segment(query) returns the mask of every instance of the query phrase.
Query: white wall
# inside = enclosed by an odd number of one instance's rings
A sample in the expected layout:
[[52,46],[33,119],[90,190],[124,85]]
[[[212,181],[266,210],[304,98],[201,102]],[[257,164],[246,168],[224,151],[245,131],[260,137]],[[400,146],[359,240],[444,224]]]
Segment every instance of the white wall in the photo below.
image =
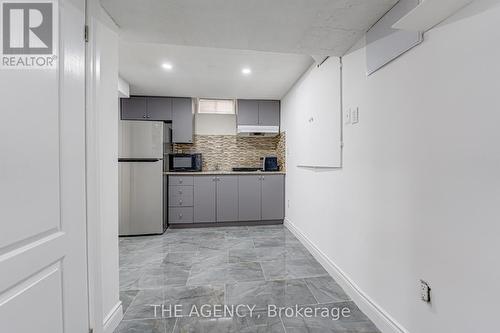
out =
[[195,134],[202,135],[236,135],[236,115],[230,115],[208,114],[203,114],[195,113]]
[[[424,43],[369,77],[365,75],[365,49],[361,48],[344,57],[344,107],[360,107],[360,124],[344,126],[344,165],[342,169],[316,172],[295,167],[299,158],[292,149],[301,138],[301,129],[295,126],[301,111],[282,110],[282,127],[287,133],[287,144],[292,151],[287,157],[287,198],[291,205],[286,211],[286,219],[310,240],[358,287],[361,292],[397,322],[403,330],[416,333],[469,332],[491,331],[497,324],[498,296],[500,292],[499,240],[500,164],[500,92],[500,8],[497,1],[478,1],[426,34]],[[432,286],[433,303],[429,305],[419,300],[419,281],[422,277]]]
[[[341,167],[341,90],[340,59],[336,57],[331,57],[319,67],[314,63],[293,86],[282,101],[281,108],[297,116],[287,124],[297,129],[301,134],[301,139],[294,142],[293,149],[299,165],[309,167]],[[317,154],[316,150],[327,152],[323,154]]]

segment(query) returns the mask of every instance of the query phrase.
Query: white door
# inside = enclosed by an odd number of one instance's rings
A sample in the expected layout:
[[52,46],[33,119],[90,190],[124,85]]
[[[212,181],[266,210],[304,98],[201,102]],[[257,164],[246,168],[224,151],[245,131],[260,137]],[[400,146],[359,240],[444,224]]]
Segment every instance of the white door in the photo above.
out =
[[[0,38],[10,38],[12,47],[39,48],[35,55],[50,47],[57,58],[52,57],[53,65],[44,67],[42,61],[50,61],[45,55],[37,63],[22,67],[12,61],[12,68],[0,67],[0,331],[15,333],[88,333],[88,315],[86,252],[85,180],[85,87],[84,0],[53,0],[51,8],[53,15],[47,14],[46,7],[30,7],[50,1],[34,0],[9,1],[23,6],[14,8],[1,7],[9,11],[10,25],[3,23],[3,29],[10,28],[10,33],[0,34]],[[7,59],[20,59],[18,54]],[[53,20],[53,25],[46,25],[48,20]],[[48,32],[52,32],[52,46]],[[0,0],[0,5],[4,5],[6,0]],[[2,48],[2,58],[6,54]]]

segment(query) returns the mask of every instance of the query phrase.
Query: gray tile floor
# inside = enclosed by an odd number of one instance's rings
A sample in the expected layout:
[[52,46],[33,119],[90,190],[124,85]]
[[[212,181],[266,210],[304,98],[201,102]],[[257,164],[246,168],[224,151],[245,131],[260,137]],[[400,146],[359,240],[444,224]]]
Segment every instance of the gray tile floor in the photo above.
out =
[[[249,332],[316,332],[373,333],[380,332],[373,324],[357,307],[300,242],[283,225],[276,226],[234,227],[221,227],[190,229],[169,229],[163,236],[152,236],[120,238],[120,296],[123,304],[124,318],[116,332],[120,333]],[[255,306],[252,315],[230,316],[211,315],[206,318],[190,313],[194,306],[199,312],[203,304],[216,305],[244,305]],[[268,305],[306,309],[317,312],[315,316],[280,316],[268,315]],[[155,311],[153,306],[162,304],[167,308],[178,303],[180,313]],[[335,321],[338,311],[347,308],[351,312]]]

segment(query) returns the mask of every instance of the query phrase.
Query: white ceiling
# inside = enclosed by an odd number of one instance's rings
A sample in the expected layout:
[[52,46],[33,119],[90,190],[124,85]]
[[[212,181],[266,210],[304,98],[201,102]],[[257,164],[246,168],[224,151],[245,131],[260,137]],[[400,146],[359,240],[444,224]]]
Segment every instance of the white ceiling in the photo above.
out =
[[[398,0],[100,0],[104,7],[120,28],[120,73],[131,85],[131,92],[135,94],[175,96],[258,98],[281,98],[299,77],[312,63],[309,54],[320,60],[326,55],[341,56],[362,36],[364,32],[395,4]],[[164,71],[160,66],[165,61],[171,62],[174,67],[171,72]],[[243,66],[251,67],[253,73],[247,77],[240,75]]]
[[312,55],[330,55],[341,56],[361,37],[363,33],[397,2],[397,0],[139,0],[101,0],[102,4],[121,29],[122,38],[129,41],[147,42],[209,47],[293,53]]
[[[312,58],[304,55],[271,53],[265,52],[197,47],[190,47],[148,43],[132,43],[121,41],[120,46],[120,75],[131,84],[131,94],[166,96],[184,96],[222,98],[249,98],[280,99],[300,76],[312,63]],[[241,73],[243,67],[250,67],[253,73],[247,76]],[[165,62],[172,64],[173,70],[164,70],[161,66]]]

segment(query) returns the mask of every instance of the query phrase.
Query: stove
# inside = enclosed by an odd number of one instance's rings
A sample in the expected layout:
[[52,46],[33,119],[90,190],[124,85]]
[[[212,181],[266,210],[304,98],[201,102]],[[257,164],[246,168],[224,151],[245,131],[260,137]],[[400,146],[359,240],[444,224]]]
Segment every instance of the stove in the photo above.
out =
[[232,170],[234,172],[253,172],[262,171],[262,168],[256,167],[233,167]]

